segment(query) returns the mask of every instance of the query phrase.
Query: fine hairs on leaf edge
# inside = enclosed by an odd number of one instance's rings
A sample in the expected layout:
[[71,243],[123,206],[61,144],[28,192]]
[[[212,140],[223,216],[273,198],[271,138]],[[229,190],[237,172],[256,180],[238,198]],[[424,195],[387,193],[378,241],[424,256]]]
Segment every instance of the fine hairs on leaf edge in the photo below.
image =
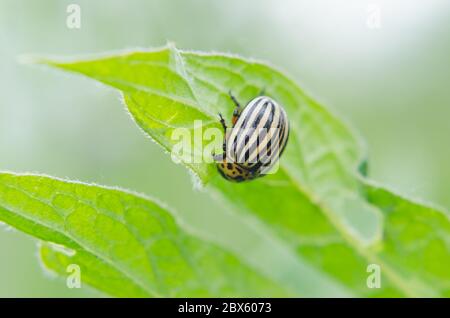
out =
[[363,186],[372,186],[376,190],[381,190],[386,191],[398,197],[403,200],[407,201],[415,205],[419,205],[425,208],[434,210],[443,214],[450,220],[450,210],[443,206],[433,202],[428,201],[422,198],[412,197],[411,195],[403,193],[403,191],[400,191],[394,187],[396,186],[382,184],[379,182],[368,178],[358,174],[358,178],[360,182],[361,182]]
[[[129,109],[125,100],[125,96],[123,92],[119,90],[115,89],[114,90],[119,92],[119,100],[128,116],[129,116],[134,124],[143,135],[147,138],[153,143],[157,145],[166,155],[170,156],[171,154],[169,150],[168,150],[162,145],[157,141],[138,124],[131,113]],[[208,181],[203,182],[199,174],[194,171],[189,165],[184,164],[183,166],[187,169],[190,175],[193,184],[193,188],[197,190],[203,190]]]
[[[108,190],[116,191],[120,192],[137,197],[144,200],[154,203],[167,212],[174,220],[178,226],[187,232],[187,233],[200,238],[198,231],[192,227],[192,226],[185,222],[180,213],[177,212],[174,208],[169,206],[168,204],[157,198],[152,197],[152,196],[118,186],[101,185],[94,182],[86,182],[75,179],[67,179],[59,177],[49,175],[44,173],[30,172],[19,172],[21,173],[5,170],[0,170],[0,175],[9,175],[21,177],[27,177],[25,176],[36,177],[40,177],[47,178],[53,180],[70,184],[80,185]],[[210,240],[211,243],[218,244],[213,241]]]

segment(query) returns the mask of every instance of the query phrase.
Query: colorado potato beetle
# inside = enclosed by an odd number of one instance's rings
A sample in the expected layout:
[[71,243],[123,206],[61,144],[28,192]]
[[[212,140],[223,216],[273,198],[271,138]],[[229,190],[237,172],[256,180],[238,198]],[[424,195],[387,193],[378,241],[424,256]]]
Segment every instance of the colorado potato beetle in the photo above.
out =
[[220,174],[226,179],[230,181],[239,182],[250,180],[263,176],[271,171],[286,147],[289,135],[289,124],[286,112],[283,107],[271,98],[263,95],[258,96],[249,102],[243,110],[235,97],[229,92],[230,97],[236,106],[233,113],[232,120],[232,128],[228,129],[224,119],[220,113],[219,115],[221,124],[225,132],[223,144],[223,153],[218,155],[214,155],[214,159],[217,163],[217,167]]

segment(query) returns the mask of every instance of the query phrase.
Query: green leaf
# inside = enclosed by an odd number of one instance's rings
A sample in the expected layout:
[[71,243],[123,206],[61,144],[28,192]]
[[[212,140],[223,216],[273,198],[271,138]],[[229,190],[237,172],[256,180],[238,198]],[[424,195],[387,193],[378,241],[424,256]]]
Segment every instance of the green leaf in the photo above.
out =
[[450,274],[449,270],[450,258],[450,214],[435,207],[399,196],[373,182],[363,181],[368,201],[377,206],[383,213],[386,226],[382,248],[385,252],[379,254],[380,262],[388,264],[394,270],[400,273],[414,290],[422,290],[424,295],[450,297]]
[[[221,179],[213,164],[204,162],[183,162],[186,166],[207,189],[244,216],[242,220],[259,220],[302,260],[319,270],[324,277],[331,277],[356,295],[365,296],[436,296],[448,294],[449,277],[440,268],[450,268],[449,221],[447,213],[437,209],[411,203],[388,192],[380,193],[367,186],[367,180],[358,177],[357,170],[364,171],[367,164],[365,153],[358,139],[343,123],[308,96],[290,79],[267,64],[230,55],[187,52],[171,46],[159,50],[143,52],[130,52],[85,60],[68,62],[39,61],[62,69],[83,74],[120,90],[126,105],[136,122],[148,135],[169,153],[179,141],[172,137],[177,128],[187,128],[193,136],[200,131],[212,127],[220,128],[217,112],[231,115],[234,106],[227,93],[230,89],[243,104],[255,97],[262,89],[286,108],[291,126],[290,139],[277,173],[245,184],[234,184]],[[382,283],[379,289],[367,288],[367,266],[375,263],[381,267]],[[434,225],[417,224],[417,213]],[[393,202],[388,213],[384,205],[389,195]],[[415,244],[423,237],[427,237],[427,243]],[[210,142],[203,139],[202,148]],[[202,125],[196,125],[195,120],[201,120]],[[435,267],[425,262],[438,263]],[[409,231],[411,225],[415,230]]]
[[191,234],[182,226],[177,224],[170,211],[148,198],[121,190],[59,180],[43,176],[0,173],[0,219],[10,225],[51,244],[43,244],[40,253],[44,266],[62,275],[69,275],[66,271],[68,264],[77,264],[81,270],[81,281],[115,296],[141,297],[220,296],[285,296],[291,293],[244,264],[229,252]]

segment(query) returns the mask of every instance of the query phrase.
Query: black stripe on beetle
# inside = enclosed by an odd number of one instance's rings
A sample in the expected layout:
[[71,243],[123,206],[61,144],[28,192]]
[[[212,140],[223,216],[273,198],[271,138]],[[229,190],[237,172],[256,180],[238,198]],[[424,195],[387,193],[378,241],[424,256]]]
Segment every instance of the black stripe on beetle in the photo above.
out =
[[217,162],[218,171],[225,179],[236,182],[240,182],[254,179],[265,175],[274,165],[278,160],[285,148],[289,137],[289,123],[285,110],[275,101],[269,97],[265,96],[259,96],[250,101],[243,110],[234,96],[230,93],[230,97],[236,105],[233,115],[232,121],[233,125],[231,129],[227,129],[226,125],[221,116],[221,122],[225,130],[225,134],[223,146],[224,153],[220,155],[215,155],[214,158]]

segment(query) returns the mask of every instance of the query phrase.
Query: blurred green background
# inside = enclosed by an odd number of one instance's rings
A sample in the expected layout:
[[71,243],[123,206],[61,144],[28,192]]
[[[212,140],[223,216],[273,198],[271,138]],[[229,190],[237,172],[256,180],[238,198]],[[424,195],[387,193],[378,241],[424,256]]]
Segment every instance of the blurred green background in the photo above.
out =
[[[164,45],[168,40],[175,42],[179,48],[232,52],[268,61],[289,73],[308,92],[348,121],[366,139],[370,157],[369,170],[372,178],[404,193],[450,208],[450,2],[433,0],[340,1],[182,0],[141,1],[137,0],[35,1],[0,0],[0,170],[40,173],[108,185],[117,185],[149,194],[170,203],[188,223],[234,248],[250,248],[279,261],[273,266],[289,263],[280,252],[268,252],[267,242],[255,231],[227,212],[207,194],[193,189],[189,175],[183,167],[176,165],[140,132],[122,106],[117,92],[86,79],[45,68],[18,64],[17,56],[34,52],[41,55],[69,56],[129,48],[146,48]],[[62,279],[51,278],[40,269],[34,240],[3,225],[0,230],[0,297],[26,296],[97,296],[101,295],[85,286],[78,290],[69,290]],[[81,29],[69,29],[66,25],[66,8],[71,2],[81,6]],[[379,27],[369,18],[378,8],[380,13]]]

